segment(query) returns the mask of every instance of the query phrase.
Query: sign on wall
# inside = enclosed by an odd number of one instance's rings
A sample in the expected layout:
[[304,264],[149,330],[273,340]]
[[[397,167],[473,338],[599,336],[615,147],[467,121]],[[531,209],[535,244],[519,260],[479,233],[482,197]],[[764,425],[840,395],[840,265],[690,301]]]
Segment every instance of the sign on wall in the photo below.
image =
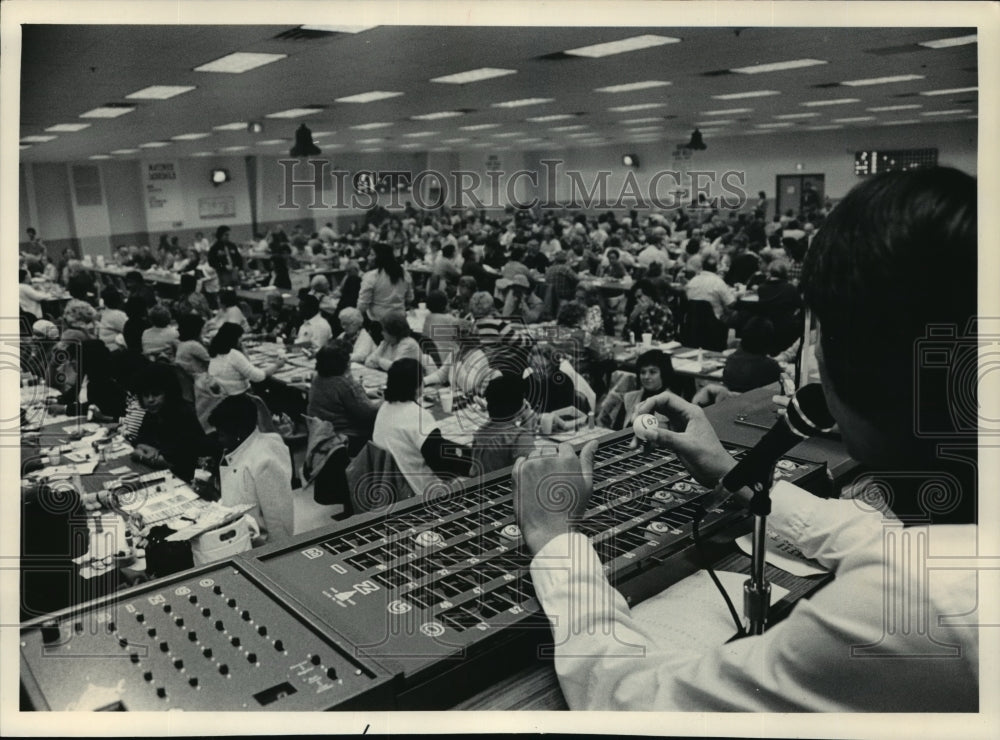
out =
[[203,219],[220,218],[232,218],[236,216],[235,198],[231,196],[223,196],[225,197],[202,198],[198,198],[199,218]]
[[143,168],[144,199],[148,223],[171,223],[184,222],[184,207],[178,166],[176,161],[161,161],[145,162]]

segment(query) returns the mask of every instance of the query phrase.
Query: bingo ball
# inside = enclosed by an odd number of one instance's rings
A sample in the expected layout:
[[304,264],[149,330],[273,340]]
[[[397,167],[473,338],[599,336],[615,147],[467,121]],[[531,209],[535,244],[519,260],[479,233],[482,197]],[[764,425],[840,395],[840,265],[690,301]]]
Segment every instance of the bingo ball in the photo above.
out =
[[633,426],[634,432],[638,438],[644,441],[653,441],[656,437],[656,431],[659,425],[658,421],[655,416],[648,414],[641,414],[634,419]]

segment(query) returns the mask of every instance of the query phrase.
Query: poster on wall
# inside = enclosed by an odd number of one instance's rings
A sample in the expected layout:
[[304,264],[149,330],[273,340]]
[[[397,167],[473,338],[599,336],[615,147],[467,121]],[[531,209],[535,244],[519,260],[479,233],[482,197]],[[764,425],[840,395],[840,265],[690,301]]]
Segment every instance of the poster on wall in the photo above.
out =
[[145,162],[143,166],[144,199],[148,223],[168,223],[174,226],[183,225],[184,207],[177,161],[158,160]]

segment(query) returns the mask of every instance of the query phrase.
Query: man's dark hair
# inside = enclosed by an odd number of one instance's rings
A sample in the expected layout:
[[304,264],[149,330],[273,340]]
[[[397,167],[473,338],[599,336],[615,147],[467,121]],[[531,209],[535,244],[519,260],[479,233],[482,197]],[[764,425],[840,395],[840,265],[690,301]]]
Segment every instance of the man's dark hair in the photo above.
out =
[[384,397],[386,402],[415,401],[420,382],[421,368],[417,360],[410,358],[404,358],[395,361],[390,367],[387,373],[386,387]]
[[299,308],[301,314],[308,318],[315,316],[319,311],[319,300],[316,296],[309,294],[299,296]]
[[190,294],[195,292],[197,287],[197,279],[192,273],[183,273],[180,278],[180,292],[185,295]]
[[192,313],[180,315],[177,320],[179,341],[199,340],[205,321],[200,315]]
[[134,283],[141,284],[145,281],[140,271],[133,270],[126,273],[124,277],[124,283],[129,284]]
[[246,394],[238,394],[225,397],[209,414],[209,423],[216,428],[227,431],[240,438],[244,438],[250,435],[257,427],[258,413],[256,405]]
[[149,310],[148,316],[153,327],[160,328],[166,328],[169,324],[171,320],[171,315],[169,310],[164,304],[158,304]]
[[756,355],[767,355],[774,342],[775,326],[769,319],[755,316],[750,318],[742,328],[740,336],[740,345],[745,352]]
[[426,301],[427,307],[432,313],[445,313],[447,309],[447,296],[444,292],[437,290],[428,292]]
[[499,421],[512,419],[522,410],[525,393],[525,383],[523,379],[515,374],[505,373],[489,381],[485,393],[488,413],[491,419]]
[[[977,186],[975,178],[952,168],[931,168],[877,175],[857,185],[832,210],[806,254],[800,283],[806,302],[818,318],[826,373],[841,400],[870,417],[875,412],[891,412],[895,417],[913,419],[915,372],[920,372],[918,344],[933,325],[949,325],[960,339],[977,310]],[[948,400],[943,393],[933,402],[947,407]],[[965,390],[975,395],[975,382]]]
[[122,296],[118,290],[110,286],[103,289],[101,293],[101,298],[103,301],[106,308],[113,309],[120,309],[122,305]]
[[718,264],[717,259],[711,255],[706,255],[702,262],[702,269],[707,272],[717,273]]
[[153,362],[137,373],[134,382],[134,391],[137,396],[141,396],[146,393],[163,393],[169,402],[179,401],[181,393],[175,366],[165,363]]
[[451,243],[443,245],[441,252],[442,256],[448,259],[453,258],[455,253],[455,245]]

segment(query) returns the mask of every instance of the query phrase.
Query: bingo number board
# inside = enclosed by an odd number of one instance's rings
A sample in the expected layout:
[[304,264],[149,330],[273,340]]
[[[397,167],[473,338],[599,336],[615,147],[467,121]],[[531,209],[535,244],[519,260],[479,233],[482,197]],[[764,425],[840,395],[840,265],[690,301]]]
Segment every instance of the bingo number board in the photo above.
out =
[[859,176],[864,176],[893,171],[903,171],[936,166],[938,162],[938,151],[935,147],[925,149],[891,150],[877,150],[859,151],[855,153],[854,173]]

